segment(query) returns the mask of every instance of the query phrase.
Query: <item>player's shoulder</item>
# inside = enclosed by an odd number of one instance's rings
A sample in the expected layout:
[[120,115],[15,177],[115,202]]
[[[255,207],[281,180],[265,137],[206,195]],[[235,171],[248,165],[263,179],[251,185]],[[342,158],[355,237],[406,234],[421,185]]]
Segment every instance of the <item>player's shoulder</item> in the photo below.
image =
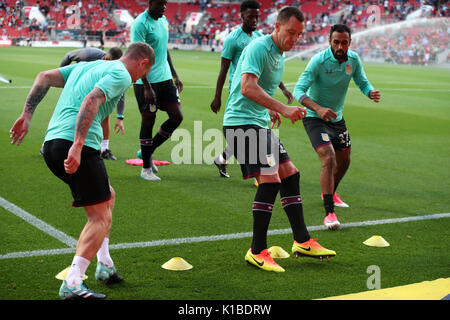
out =
[[151,16],[149,15],[147,10],[145,10],[141,12],[136,18],[136,20],[145,20],[149,18]]
[[267,36],[261,36],[251,41],[248,46],[255,47],[263,50],[268,51],[272,50],[272,47],[275,46],[274,42],[271,40],[270,35],[265,35]]
[[312,61],[318,64],[321,64],[331,59],[332,57],[331,47],[327,47],[327,48],[319,52],[312,57],[311,60]]
[[242,32],[242,28],[239,27],[235,29],[230,32],[226,37],[229,41],[232,40],[236,40],[241,35],[243,31]]
[[360,59],[358,54],[354,51],[349,49],[347,52],[348,59],[350,60],[359,61]]
[[254,32],[252,33],[258,37],[260,37],[264,36],[264,34],[258,30],[254,30],[256,31],[252,31]]

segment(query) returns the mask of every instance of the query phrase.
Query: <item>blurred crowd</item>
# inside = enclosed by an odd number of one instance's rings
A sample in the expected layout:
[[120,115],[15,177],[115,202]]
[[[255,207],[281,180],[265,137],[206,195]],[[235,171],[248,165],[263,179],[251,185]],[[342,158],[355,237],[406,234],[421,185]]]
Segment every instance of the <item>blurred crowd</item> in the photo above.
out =
[[[148,0],[93,0],[89,1],[75,0],[29,0],[25,3],[21,0],[2,0],[0,4],[0,35],[16,38],[32,40],[48,40],[52,29],[61,30],[67,29],[71,17],[76,13],[79,18],[79,29],[85,31],[101,32],[105,39],[118,42],[122,46],[130,40],[128,30],[116,24],[112,17],[112,9],[127,8],[134,18],[147,7]],[[261,0],[261,18],[259,30],[266,35],[273,31],[273,21],[271,17],[276,15],[277,10],[286,5],[300,6],[306,17],[304,36],[300,40],[296,50],[302,50],[316,44],[327,43],[329,29],[332,24],[339,23],[347,24],[355,33],[377,25],[384,25],[406,20],[408,16],[420,8],[430,17],[449,17],[447,1],[425,0]],[[241,24],[239,13],[240,0],[217,1],[209,0],[185,0],[183,10],[165,11],[170,24],[170,41],[175,44],[187,44],[213,46],[218,48],[226,35]],[[389,61],[397,63],[413,63],[426,64],[435,62],[438,54],[448,49],[448,28],[443,25],[433,29],[415,28],[391,34],[379,33],[370,38],[361,38],[355,44],[363,56],[383,55]],[[207,17],[200,25],[186,29],[186,15],[191,12],[201,12]],[[42,22],[28,18],[23,9],[26,4],[37,6],[46,19]]]

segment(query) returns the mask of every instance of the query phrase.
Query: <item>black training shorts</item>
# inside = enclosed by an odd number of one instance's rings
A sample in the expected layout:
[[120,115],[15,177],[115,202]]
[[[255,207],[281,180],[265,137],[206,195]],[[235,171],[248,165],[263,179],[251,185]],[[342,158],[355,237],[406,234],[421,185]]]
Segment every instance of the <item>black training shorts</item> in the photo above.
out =
[[320,118],[314,117],[304,117],[303,122],[304,126],[313,147],[316,150],[323,146],[327,145],[332,144],[335,150],[343,150],[348,148],[351,146],[351,142],[349,134],[344,119],[334,123],[332,122],[327,122]]
[[161,82],[155,83],[151,83],[151,86],[156,96],[156,105],[151,105],[146,102],[144,92],[144,84],[134,84],[134,90],[139,109],[141,114],[148,113],[156,113],[158,109],[165,111],[167,110],[167,107],[175,106],[180,107],[180,102],[178,90],[171,79]]
[[67,174],[64,168],[64,160],[67,158],[68,152],[74,142],[62,139],[56,139],[45,142],[43,150],[45,162],[53,174],[69,185],[74,200],[72,206],[76,207],[94,205],[109,200],[111,196],[109,180],[104,163],[99,151],[89,147],[84,146],[81,155],[81,163],[77,170],[74,174]]
[[244,125],[242,126],[224,126],[223,129],[227,144],[226,152],[228,153],[227,157],[232,154],[240,164],[243,177],[245,179],[262,175],[273,174],[278,171],[279,164],[290,161],[289,157],[281,142],[270,129],[266,129],[255,125]]

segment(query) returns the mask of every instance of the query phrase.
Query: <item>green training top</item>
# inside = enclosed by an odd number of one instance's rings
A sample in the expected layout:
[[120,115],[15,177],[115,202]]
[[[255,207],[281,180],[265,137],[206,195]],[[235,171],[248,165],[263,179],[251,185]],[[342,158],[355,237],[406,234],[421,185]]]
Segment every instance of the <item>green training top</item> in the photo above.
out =
[[226,104],[223,126],[234,126],[254,124],[263,128],[269,128],[270,121],[270,117],[266,108],[247,98],[241,94],[241,75],[247,73],[255,74],[258,78],[258,85],[272,97],[281,82],[284,71],[284,55],[280,52],[271,38],[269,34],[253,40],[243,51],[239,60],[233,79],[230,95]]
[[[155,62],[151,70],[147,76],[149,83],[155,83],[172,79],[172,76],[169,64],[167,58],[167,48],[169,36],[169,24],[165,16],[155,20],[149,14],[148,9],[139,15],[133,22],[130,28],[130,33],[131,43],[138,42],[144,42],[148,44],[153,48],[155,55]],[[142,80],[140,79],[135,83],[142,84]]]
[[[330,108],[337,113],[337,117],[333,122],[341,121],[343,115],[344,103],[351,77],[366,97],[373,88],[366,76],[360,59],[356,52],[348,50],[348,59],[340,64],[334,56],[330,47],[313,56],[309,62],[306,68],[299,78],[293,92],[294,98],[301,103],[304,98],[308,97],[315,102],[324,107]],[[306,117],[320,117],[317,113],[307,108],[307,113]]]
[[96,87],[103,91],[105,98],[105,103],[99,106],[98,111],[87,134],[84,145],[99,150],[103,136],[103,131],[100,123],[114,110],[120,98],[128,89],[131,85],[132,81],[131,77],[127,70],[121,61],[111,61],[99,60],[92,62],[82,62],[64,67],[59,69],[64,79],[65,84],[49,124],[45,137],[45,141],[56,139],[74,140],[76,121],[83,99]]
[[245,47],[253,40],[259,37],[263,36],[263,34],[257,30],[253,31],[251,36],[250,36],[239,27],[233,31],[226,37],[224,41],[223,46],[221,57],[226,59],[231,60],[229,75],[229,90],[231,90],[232,79],[240,57]]

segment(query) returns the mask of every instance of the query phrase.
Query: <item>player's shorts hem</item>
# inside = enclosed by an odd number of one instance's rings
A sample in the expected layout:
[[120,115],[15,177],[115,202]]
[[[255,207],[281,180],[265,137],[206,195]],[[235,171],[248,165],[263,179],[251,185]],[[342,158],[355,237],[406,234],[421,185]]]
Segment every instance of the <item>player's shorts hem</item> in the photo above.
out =
[[72,207],[83,207],[95,205],[105,202],[110,201],[110,200],[112,197],[112,195],[110,195],[110,196],[104,199],[95,201],[87,202],[74,202],[72,203]]
[[318,147],[313,148],[317,151],[319,149],[328,145],[331,145],[332,143],[333,142],[328,142],[323,144],[316,146]]

